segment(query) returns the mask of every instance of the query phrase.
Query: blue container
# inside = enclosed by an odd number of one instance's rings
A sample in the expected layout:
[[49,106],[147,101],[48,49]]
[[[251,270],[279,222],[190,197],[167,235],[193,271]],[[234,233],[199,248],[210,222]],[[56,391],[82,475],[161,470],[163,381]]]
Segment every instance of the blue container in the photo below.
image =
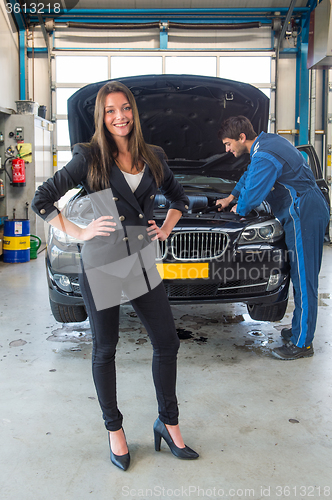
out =
[[3,261],[9,263],[21,263],[30,261],[30,221],[26,219],[17,219],[13,220],[5,220],[4,223],[3,250]]

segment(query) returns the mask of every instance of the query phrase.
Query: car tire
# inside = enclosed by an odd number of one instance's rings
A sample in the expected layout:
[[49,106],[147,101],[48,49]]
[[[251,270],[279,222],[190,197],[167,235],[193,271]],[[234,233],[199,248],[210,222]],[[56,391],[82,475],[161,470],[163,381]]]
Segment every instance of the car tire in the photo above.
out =
[[63,323],[82,322],[86,320],[87,316],[86,310],[85,310],[84,306],[69,306],[58,304],[50,299],[50,304],[52,313],[56,321]]
[[247,304],[248,313],[253,320],[264,321],[270,321],[272,322],[281,320],[284,316],[287,308],[288,300],[287,298],[286,300],[272,305],[254,304]]

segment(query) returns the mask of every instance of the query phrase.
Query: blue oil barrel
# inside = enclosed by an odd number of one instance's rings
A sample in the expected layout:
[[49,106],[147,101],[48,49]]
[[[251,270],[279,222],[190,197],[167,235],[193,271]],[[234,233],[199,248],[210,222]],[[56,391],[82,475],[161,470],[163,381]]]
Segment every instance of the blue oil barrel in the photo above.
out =
[[9,220],[10,219],[4,221],[3,251],[3,261],[9,263],[20,263],[30,261],[30,221],[26,219],[21,219]]

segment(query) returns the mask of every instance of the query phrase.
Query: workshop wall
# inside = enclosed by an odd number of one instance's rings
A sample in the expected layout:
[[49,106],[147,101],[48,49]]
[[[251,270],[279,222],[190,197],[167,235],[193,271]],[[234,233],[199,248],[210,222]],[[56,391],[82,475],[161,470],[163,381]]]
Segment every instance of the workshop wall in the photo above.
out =
[[15,100],[19,100],[19,47],[17,30],[11,17],[7,13],[5,9],[5,5],[2,1],[0,4],[0,83],[0,107],[16,109]]
[[51,82],[49,74],[49,67],[47,54],[38,54],[33,57],[28,57],[28,81],[27,90],[28,98],[36,102],[41,106],[47,106],[45,119],[51,120],[50,104],[51,96]]
[[[277,106],[277,114],[278,120],[277,129],[282,130],[295,129],[296,119],[297,121],[296,112],[296,58],[295,54],[291,54],[286,57],[280,57],[278,67],[278,83]],[[284,136],[294,144],[294,136]]]

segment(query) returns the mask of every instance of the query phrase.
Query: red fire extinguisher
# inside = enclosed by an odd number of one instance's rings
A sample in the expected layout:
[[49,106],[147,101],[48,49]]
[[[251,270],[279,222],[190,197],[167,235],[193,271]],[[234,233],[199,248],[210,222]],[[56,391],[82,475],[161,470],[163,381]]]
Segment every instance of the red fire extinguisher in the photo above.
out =
[[26,185],[25,168],[25,163],[24,159],[20,158],[15,158],[17,159],[12,159],[12,186],[15,187],[19,187],[24,186]]

